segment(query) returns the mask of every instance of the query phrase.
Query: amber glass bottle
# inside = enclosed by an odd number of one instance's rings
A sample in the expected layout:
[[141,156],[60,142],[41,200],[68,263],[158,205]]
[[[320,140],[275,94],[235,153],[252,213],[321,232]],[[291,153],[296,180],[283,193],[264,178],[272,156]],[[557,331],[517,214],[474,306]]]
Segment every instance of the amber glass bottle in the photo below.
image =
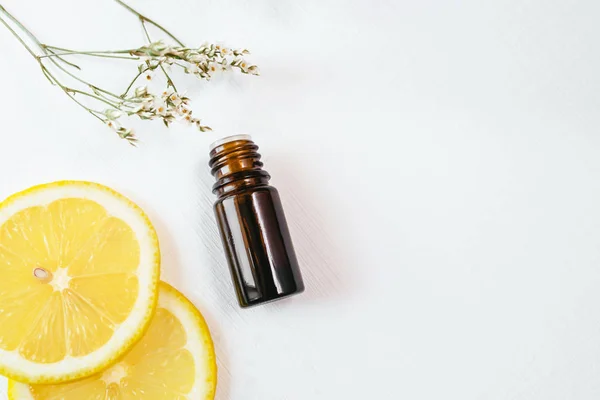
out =
[[210,160],[211,173],[217,180],[212,190],[218,197],[214,207],[224,248],[235,286],[239,303],[243,308],[283,298],[304,291],[304,285],[278,191],[269,185],[270,175],[262,169],[263,165],[257,146],[248,135],[239,135],[226,138],[211,145]]

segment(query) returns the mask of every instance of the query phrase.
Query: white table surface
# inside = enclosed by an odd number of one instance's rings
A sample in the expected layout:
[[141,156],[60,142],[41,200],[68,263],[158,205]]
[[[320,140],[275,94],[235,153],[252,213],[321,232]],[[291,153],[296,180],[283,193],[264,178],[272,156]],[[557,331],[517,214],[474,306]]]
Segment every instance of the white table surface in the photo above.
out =
[[[214,335],[219,363],[219,400],[394,399],[593,400],[600,396],[600,29],[600,2],[544,0],[451,1],[221,0],[135,0],[130,3],[165,24],[191,45],[208,40],[251,49],[251,60],[262,68],[261,78],[231,75],[207,84],[177,76],[196,102],[196,113],[216,130],[207,135],[181,126],[168,130],[158,122],[134,124],[143,143],[132,149],[47,83],[36,64],[4,28],[0,28],[0,117],[0,198],[40,182],[81,178],[109,185],[129,196],[148,212],[159,231],[163,253],[163,278],[185,292],[206,316]],[[207,169],[207,146],[213,140],[234,133],[251,133],[261,147],[275,186],[280,189],[307,284],[305,295],[251,310],[238,309],[212,214],[211,178]],[[83,49],[120,48],[141,45],[144,41],[136,19],[110,1],[56,1],[4,0],[5,5],[47,43]],[[119,90],[133,71],[119,62],[88,62],[87,76]]]

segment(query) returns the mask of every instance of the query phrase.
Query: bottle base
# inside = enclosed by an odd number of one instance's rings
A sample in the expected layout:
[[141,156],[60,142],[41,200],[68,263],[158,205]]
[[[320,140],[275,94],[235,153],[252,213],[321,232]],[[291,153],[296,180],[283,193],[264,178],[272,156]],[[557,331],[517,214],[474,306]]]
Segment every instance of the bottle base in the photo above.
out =
[[302,294],[304,291],[304,287],[294,292],[285,294],[278,295],[278,296],[265,299],[259,299],[249,302],[245,302],[238,300],[238,302],[241,308],[251,308],[262,305],[272,303]]

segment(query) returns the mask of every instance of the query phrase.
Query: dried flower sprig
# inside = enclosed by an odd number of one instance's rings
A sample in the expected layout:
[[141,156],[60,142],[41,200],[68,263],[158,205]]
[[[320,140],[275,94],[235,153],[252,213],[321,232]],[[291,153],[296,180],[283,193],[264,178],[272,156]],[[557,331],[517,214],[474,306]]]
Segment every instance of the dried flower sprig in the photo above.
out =
[[[166,127],[177,120],[195,126],[202,132],[212,130],[194,116],[190,104],[191,100],[179,92],[167,70],[179,67],[186,73],[207,81],[222,71],[236,70],[244,74],[259,75],[258,66],[249,64],[243,57],[250,53],[245,49],[231,49],[218,44],[204,44],[197,48],[188,48],[170,32],[154,21],[141,14],[120,0],[115,1],[137,16],[149,43],[138,48],[108,51],[80,51],[43,44],[0,4],[0,21],[19,41],[36,60],[45,76],[52,84],[57,86],[76,103],[105,124],[130,144],[136,145],[137,139],[132,130],[121,125],[122,117],[137,117],[143,120],[162,120]],[[89,82],[78,75],[82,68],[65,58],[75,55],[139,61],[137,73],[122,94],[118,95]],[[166,89],[160,94],[152,93],[146,85],[136,86],[140,79],[152,80],[152,74],[158,69],[164,74],[166,81]],[[151,40],[146,24],[153,25],[175,41],[176,45],[170,45],[161,40],[157,41]],[[41,54],[37,54],[18,32],[7,22],[11,21],[37,48]],[[58,79],[57,74],[70,80],[71,84],[64,83]],[[105,110],[89,107],[89,101],[99,105]]]
[[147,63],[140,65],[139,68],[140,73],[151,69],[155,69],[161,64],[175,65],[183,68],[186,73],[191,73],[195,75],[199,78],[209,80],[216,73],[220,71],[228,71],[234,69],[238,69],[241,73],[258,75],[258,68],[253,65],[249,65],[241,56],[249,54],[248,50],[229,49],[220,45],[206,44],[197,49],[182,47],[173,47],[167,46],[163,41],[158,41],[130,52],[131,56],[138,56]]

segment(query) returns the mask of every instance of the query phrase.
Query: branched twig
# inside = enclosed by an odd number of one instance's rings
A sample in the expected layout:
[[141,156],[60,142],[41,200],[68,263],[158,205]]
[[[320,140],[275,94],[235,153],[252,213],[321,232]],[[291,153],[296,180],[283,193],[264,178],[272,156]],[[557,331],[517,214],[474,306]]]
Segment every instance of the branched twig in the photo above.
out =
[[138,12],[127,4],[120,0],[114,0],[119,4],[129,11],[137,16],[140,20],[145,21],[151,24],[162,31],[174,40],[179,46],[184,47],[186,46],[176,37],[170,32],[159,24],[147,17]]
[[[206,44],[196,48],[188,48],[176,37],[161,25],[138,12],[120,0],[114,0],[120,5],[138,17],[149,44],[133,49],[90,51],[82,51],[44,44],[0,4],[0,21],[38,63],[44,75],[50,83],[59,87],[69,98],[96,118],[109,126],[120,136],[133,145],[138,141],[131,130],[120,126],[120,118],[124,116],[136,116],[143,120],[161,119],[166,126],[178,119],[197,126],[199,130],[206,131],[211,129],[201,124],[200,120],[192,116],[189,98],[180,96],[174,83],[165,66],[174,64],[183,69],[185,73],[192,74],[201,79],[208,80],[216,73],[227,70],[236,69],[245,74],[258,75],[258,67],[249,64],[241,57],[250,53],[246,50],[233,50],[218,45]],[[143,61],[138,67],[138,71],[121,96],[91,83],[77,74],[83,69],[77,64],[65,58],[73,56]],[[135,84],[141,76],[160,67],[166,79],[167,89],[160,95],[153,94],[144,86],[138,87],[130,94]],[[170,46],[160,41],[152,41],[147,28],[146,24],[153,25],[177,43],[177,46]],[[76,83],[83,85],[85,89],[78,89],[60,81],[48,67],[58,70]],[[91,108],[75,97],[80,96],[90,101],[110,107],[103,111]],[[28,44],[25,37],[35,44],[35,48]],[[12,27],[11,22],[24,36]]]
[[[167,86],[168,86],[172,87],[175,92],[177,92],[177,90],[171,78],[162,64],[160,62],[159,66],[162,71],[164,74],[167,80]],[[140,21],[144,32],[149,44],[153,43],[152,42],[148,31],[145,24],[145,20],[141,15],[140,17]]]

